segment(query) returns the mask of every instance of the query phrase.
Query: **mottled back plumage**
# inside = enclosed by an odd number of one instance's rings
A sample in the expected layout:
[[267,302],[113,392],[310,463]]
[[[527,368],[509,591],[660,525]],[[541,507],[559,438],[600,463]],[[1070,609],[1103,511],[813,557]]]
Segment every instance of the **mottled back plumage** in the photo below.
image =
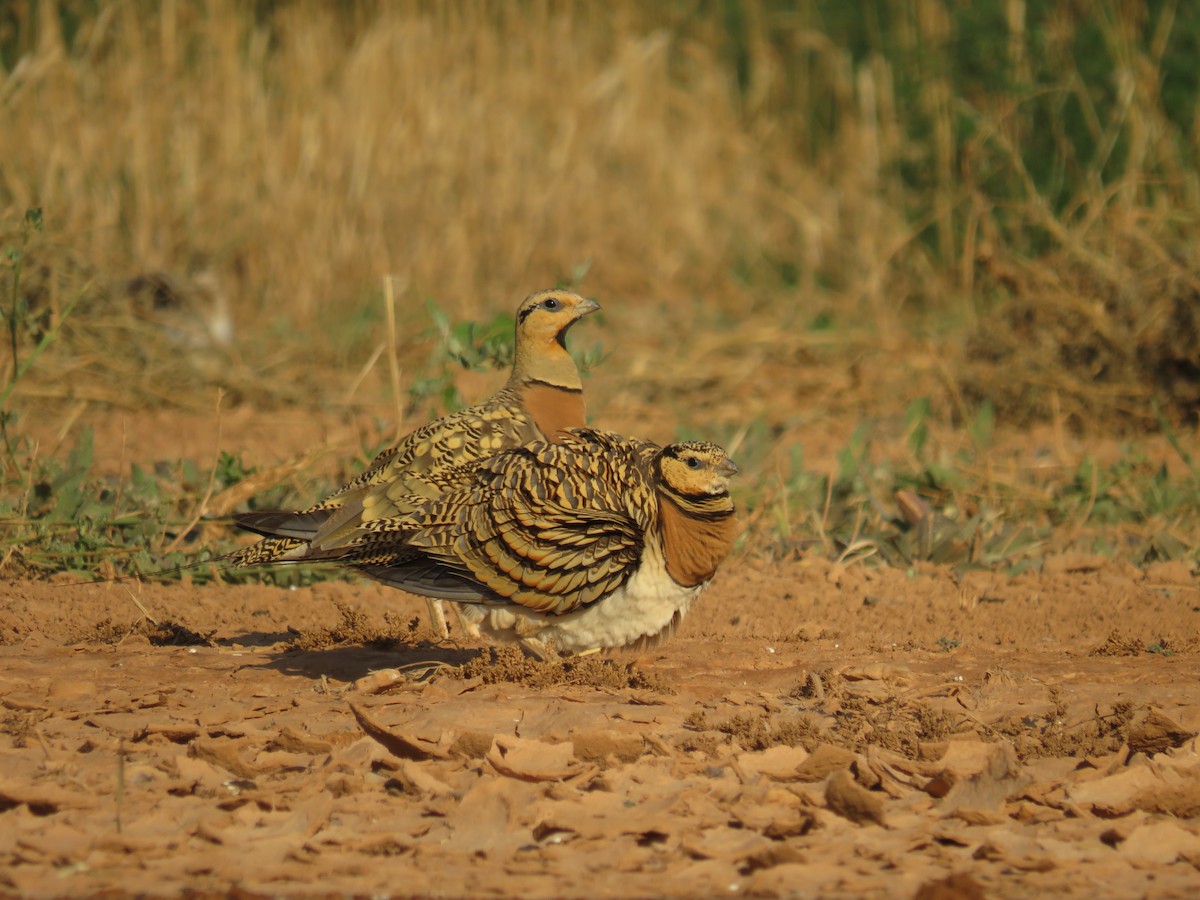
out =
[[565,435],[559,443],[540,442],[500,454],[465,472],[464,480],[406,516],[366,523],[338,558],[346,565],[370,568],[375,576],[420,593],[420,579],[410,580],[404,568],[414,559],[475,585],[474,601],[512,601],[541,612],[561,614],[585,605],[614,590],[628,578],[642,551],[646,533],[655,527],[652,461],[661,449],[650,442],[626,440],[594,430],[578,429]]
[[411,432],[395,446],[379,455],[365,472],[313,507],[298,512],[272,511],[249,513],[234,517],[239,526],[264,536],[263,540],[228,557],[234,565],[242,566],[292,560],[328,546],[335,546],[366,522],[406,515],[440,492],[460,467],[469,466],[506,449],[541,439],[553,440],[561,430],[585,424],[580,374],[565,345],[565,334],[577,320],[599,308],[596,302],[562,290],[536,292],[523,301],[516,314],[513,370],[505,386],[485,402],[438,419]]
[[738,470],[722,449],[706,442],[684,442],[666,447],[591,429],[571,429],[554,442],[537,441],[440,474],[440,481],[402,514],[359,521],[355,528],[338,530],[336,540],[314,540],[292,559],[336,561],[391,585],[426,596],[478,604],[463,610],[489,631],[520,640],[540,655],[548,642],[569,653],[629,644],[656,636],[677,622],[729,552],[736,528],[727,479]]

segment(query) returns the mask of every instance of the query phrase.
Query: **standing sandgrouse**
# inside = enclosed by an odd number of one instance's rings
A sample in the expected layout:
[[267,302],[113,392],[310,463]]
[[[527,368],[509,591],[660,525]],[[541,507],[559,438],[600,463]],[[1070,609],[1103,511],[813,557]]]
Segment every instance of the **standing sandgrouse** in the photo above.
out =
[[[248,565],[290,558],[312,542],[331,544],[374,521],[402,516],[435,494],[440,474],[483,460],[500,451],[538,440],[555,440],[565,429],[584,425],[585,414],[580,373],[564,342],[572,324],[600,307],[595,301],[561,290],[535,292],[522,302],[516,313],[513,369],[507,384],[487,401],[432,421],[407,435],[395,446],[381,453],[363,473],[315,506],[302,511],[260,511],[234,516],[236,525],[264,536],[263,540],[230,556],[234,565]],[[444,638],[448,633],[439,599],[429,600],[431,620]]]
[[707,442],[691,441],[665,446],[581,427],[562,434],[557,442],[537,441],[455,470],[442,470],[422,483],[429,500],[412,502],[405,514],[358,520],[352,527],[337,528],[281,556],[278,561],[336,561],[385,583],[427,597],[460,601],[462,615],[495,638],[519,641],[529,652],[546,659],[552,650],[569,655],[606,648],[653,643],[674,629],[730,551],[737,531],[728,479],[739,470],[723,449]]

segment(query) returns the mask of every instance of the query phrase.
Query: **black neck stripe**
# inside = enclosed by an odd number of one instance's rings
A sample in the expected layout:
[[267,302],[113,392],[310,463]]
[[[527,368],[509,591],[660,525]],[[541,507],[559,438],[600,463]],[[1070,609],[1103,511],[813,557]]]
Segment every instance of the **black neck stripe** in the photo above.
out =
[[527,385],[536,385],[568,393],[577,394],[582,394],[582,388],[576,388],[559,385],[539,379],[531,378],[523,382]]
[[[709,509],[703,508],[715,502],[728,499],[728,493],[714,494],[701,492],[691,493],[682,492],[668,486],[664,485],[663,489],[665,497],[669,500],[682,512],[687,515],[698,518],[719,518],[733,514],[733,508]],[[685,508],[684,503],[690,504]]]

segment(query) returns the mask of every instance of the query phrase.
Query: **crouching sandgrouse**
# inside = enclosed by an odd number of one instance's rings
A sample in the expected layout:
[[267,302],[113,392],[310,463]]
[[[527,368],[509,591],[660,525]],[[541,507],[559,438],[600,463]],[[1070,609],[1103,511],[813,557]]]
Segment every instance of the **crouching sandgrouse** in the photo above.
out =
[[[250,565],[292,558],[313,542],[327,547],[373,522],[405,515],[427,498],[441,474],[483,460],[500,451],[538,440],[555,440],[565,429],[585,425],[585,414],[580,373],[564,342],[572,324],[600,307],[594,301],[563,290],[546,290],[529,295],[516,312],[513,368],[507,383],[487,401],[430,422],[407,435],[395,446],[381,453],[363,473],[318,504],[302,511],[260,511],[234,516],[238,526],[264,536],[263,540],[232,555],[234,565]],[[439,599],[428,600],[432,622],[444,637],[448,634]]]
[[[650,643],[672,632],[730,551],[737,529],[728,480],[739,470],[723,449],[708,442],[690,441],[665,446],[580,427],[562,434],[557,442],[536,441],[455,470],[445,469],[404,483],[416,492],[402,503],[405,514],[362,518],[301,543],[271,561],[333,561],[388,584],[427,597],[459,601],[464,615],[486,633],[501,640],[515,640],[539,657]],[[261,560],[246,556],[235,563],[252,564]]]

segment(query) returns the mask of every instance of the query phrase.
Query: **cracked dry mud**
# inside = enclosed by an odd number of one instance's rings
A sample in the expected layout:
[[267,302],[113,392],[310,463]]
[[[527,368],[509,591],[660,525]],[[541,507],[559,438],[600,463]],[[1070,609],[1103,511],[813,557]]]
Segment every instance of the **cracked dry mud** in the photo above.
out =
[[620,654],[548,668],[504,652],[424,682],[392,682],[374,671],[429,660],[469,664],[477,647],[430,645],[421,628],[385,646],[333,642],[352,608],[364,634],[388,630],[382,611],[418,610],[421,603],[371,585],[327,584],[292,591],[256,586],[146,585],[132,589],[154,618],[185,624],[199,644],[171,644],[176,635],[147,627],[123,586],[8,585],[0,650],[0,885],[23,896],[222,892],[536,896],[1021,896],[1052,891],[1068,896],[1189,896],[1200,886],[1200,688],[1196,656],[1199,595],[1187,582],[1163,587],[1172,571],[1135,572],[1118,567],[986,582],[990,602],[977,605],[940,571],[842,570],[820,560],[774,565],[741,561],[725,570],[677,639],[647,655]]
[[[1190,897],[1200,892],[1200,601],[1194,574],[1178,562],[1141,569],[1095,559],[1067,558],[1013,578],[977,571],[956,582],[945,569],[844,567],[811,557],[773,563],[743,556],[729,562],[674,640],[654,650],[546,666],[470,643],[432,644],[416,599],[369,584],[328,583],[291,591],[263,586],[6,583],[0,613],[0,893],[33,897],[77,895],[355,895],[543,897],[709,896],[804,897]],[[396,679],[386,669],[442,662],[425,681]]]

